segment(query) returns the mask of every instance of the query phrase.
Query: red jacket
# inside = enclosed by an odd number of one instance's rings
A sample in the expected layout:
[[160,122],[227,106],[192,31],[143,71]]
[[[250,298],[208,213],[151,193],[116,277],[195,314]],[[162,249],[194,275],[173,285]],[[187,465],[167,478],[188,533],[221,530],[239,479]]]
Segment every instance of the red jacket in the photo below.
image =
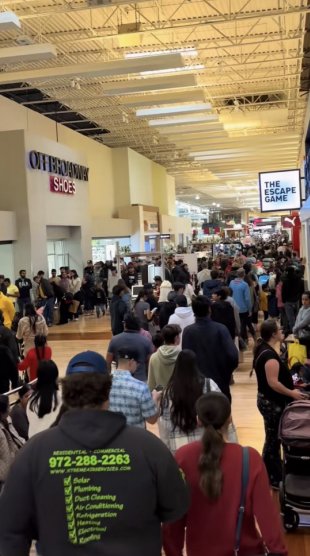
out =
[[[166,556],[182,556],[186,528],[186,538],[187,556],[201,556],[205,554],[209,556],[232,556],[234,552],[237,519],[241,495],[242,467],[242,447],[237,444],[225,444],[222,457],[221,465],[223,472],[223,490],[219,499],[215,501],[208,500],[202,492],[199,485],[200,477],[198,469],[198,464],[202,449],[201,441],[197,441],[180,448],[176,453],[175,457],[185,475],[191,491],[191,505],[187,516],[173,524],[163,524],[163,543]],[[261,457],[255,449],[249,447],[250,457],[250,475],[246,495],[245,510],[241,535],[239,556],[256,556],[264,553],[262,542],[255,525],[255,516],[264,541],[270,553],[278,555],[287,555],[279,513],[271,497],[269,483],[266,470]]]
[[[37,369],[39,361],[37,357],[36,348],[31,348],[33,349],[28,350],[27,354],[24,360],[18,364],[18,370],[22,371],[29,369],[29,380],[32,381],[37,378]],[[45,346],[44,351],[44,360],[50,360],[52,356],[52,352],[51,347]],[[40,356],[43,356],[43,349],[39,347]]]

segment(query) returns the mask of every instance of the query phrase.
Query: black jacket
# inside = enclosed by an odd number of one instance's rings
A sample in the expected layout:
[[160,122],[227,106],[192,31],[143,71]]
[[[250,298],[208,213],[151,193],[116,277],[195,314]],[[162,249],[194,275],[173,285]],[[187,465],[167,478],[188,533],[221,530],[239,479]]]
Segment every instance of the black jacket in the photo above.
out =
[[295,274],[293,275],[286,275],[283,277],[282,294],[282,299],[283,303],[288,302],[295,302],[300,301],[301,296],[302,292],[302,280],[300,274]]
[[214,322],[220,323],[226,326],[230,334],[232,339],[234,339],[236,335],[235,333],[236,323],[235,324],[234,310],[231,304],[226,301],[221,301],[212,303],[211,310],[211,317]]
[[42,277],[40,284],[44,295],[48,298],[52,298],[55,296],[53,288],[52,283],[48,282],[50,281],[43,278]]
[[214,380],[224,394],[231,400],[229,385],[232,373],[238,366],[238,351],[226,327],[221,324],[214,322],[208,317],[206,318],[196,318],[196,323],[188,326],[184,329],[182,339],[182,349],[189,349],[196,353],[200,372],[205,376]]
[[3,325],[0,325],[0,346],[6,346],[10,351],[12,355],[14,361],[17,363],[19,359],[18,356],[18,352],[17,345],[15,337],[10,329],[9,329]]
[[21,403],[16,403],[10,413],[10,416],[12,420],[13,425],[15,429],[18,433],[21,438],[28,440],[29,427],[29,423],[26,411],[20,404]]
[[10,381],[11,383],[12,389],[17,388],[18,384],[18,374],[17,365],[8,347],[0,345],[0,394],[7,393],[10,389]]
[[231,270],[228,274],[226,278],[226,283],[229,287],[230,282],[236,278],[237,278],[237,270]]
[[119,295],[113,295],[110,304],[111,326],[112,332],[114,336],[124,331],[124,327],[123,323],[124,317],[127,312],[127,308],[126,304],[123,300]]
[[187,278],[186,274],[183,270],[179,265],[176,265],[172,270],[171,275],[172,273],[172,279],[173,283],[178,282],[185,284],[187,283]]
[[161,302],[158,304],[159,310],[159,325],[161,330],[165,325],[167,325],[168,324],[170,316],[172,316],[174,313],[176,306],[175,302],[173,301],[168,301],[166,302]]
[[[185,515],[189,507],[189,492],[174,458],[162,441],[153,434],[141,428],[127,425],[124,415],[107,411],[86,409],[69,411],[62,416],[59,425],[34,436],[22,448],[13,465],[0,498],[0,553],[6,556],[28,556],[30,540],[39,538],[44,556],[96,556],[105,554],[111,556],[157,556],[162,553],[161,522],[175,522]],[[18,499],[18,503],[11,502]]]

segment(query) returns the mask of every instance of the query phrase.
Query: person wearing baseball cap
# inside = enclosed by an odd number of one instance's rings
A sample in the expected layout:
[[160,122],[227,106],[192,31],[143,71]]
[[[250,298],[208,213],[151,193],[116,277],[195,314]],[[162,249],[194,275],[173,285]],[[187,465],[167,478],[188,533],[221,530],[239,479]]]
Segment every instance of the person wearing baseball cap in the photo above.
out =
[[[76,356],[69,363],[66,377],[62,381],[62,398],[67,411],[63,413],[58,425],[34,436],[20,452],[13,465],[0,498],[0,553],[6,556],[26,556],[33,539],[39,541],[42,552],[45,556],[96,556],[103,553],[112,556],[160,556],[162,547],[161,522],[175,522],[184,516],[189,508],[189,490],[172,455],[162,441],[153,434],[137,426],[129,426],[124,415],[109,410],[109,400],[112,380],[102,356],[91,351],[87,351]],[[125,347],[120,352],[117,373],[130,373],[126,368],[134,368],[136,354]],[[18,504],[11,503],[18,498]],[[148,387],[137,381],[140,386]]]
[[151,424],[155,424],[158,418],[158,413],[154,402],[152,396],[146,383],[136,379],[132,376],[136,371],[139,360],[139,351],[131,345],[126,345],[118,349],[117,356],[117,367],[113,375],[113,381],[110,398],[110,409],[117,412],[121,412],[126,416],[127,424],[145,428],[147,423]]

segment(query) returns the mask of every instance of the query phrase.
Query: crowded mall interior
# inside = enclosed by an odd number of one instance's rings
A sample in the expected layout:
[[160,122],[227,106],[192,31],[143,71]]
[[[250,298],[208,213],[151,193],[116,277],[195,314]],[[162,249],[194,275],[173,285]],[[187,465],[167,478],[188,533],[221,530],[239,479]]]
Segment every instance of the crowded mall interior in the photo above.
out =
[[303,0],[166,0],[129,2],[125,0],[0,0],[0,556],[310,556],[310,3]]

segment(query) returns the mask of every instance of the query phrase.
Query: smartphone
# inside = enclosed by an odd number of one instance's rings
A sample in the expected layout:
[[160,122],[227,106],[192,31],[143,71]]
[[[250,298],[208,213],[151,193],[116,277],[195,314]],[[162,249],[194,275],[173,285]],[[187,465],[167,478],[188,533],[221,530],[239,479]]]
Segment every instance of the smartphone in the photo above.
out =
[[159,385],[158,384],[155,388],[156,391],[159,392],[163,390],[163,386]]

